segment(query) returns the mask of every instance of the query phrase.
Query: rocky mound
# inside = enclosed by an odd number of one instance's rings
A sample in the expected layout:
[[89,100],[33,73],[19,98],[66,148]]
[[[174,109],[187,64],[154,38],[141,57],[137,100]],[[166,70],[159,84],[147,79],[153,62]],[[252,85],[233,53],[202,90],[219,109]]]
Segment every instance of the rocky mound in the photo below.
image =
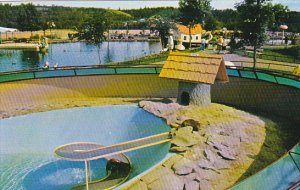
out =
[[145,101],[141,101],[139,104],[143,109],[165,119],[167,123],[171,126],[172,142],[171,151],[177,153],[164,163],[142,177],[125,189],[147,189],[160,190],[170,189],[174,190],[213,189],[225,189],[234,184],[249,167],[260,150],[265,140],[265,124],[260,118],[245,112],[226,106],[217,104],[213,104],[204,107],[194,106],[182,106],[176,103],[167,103]]

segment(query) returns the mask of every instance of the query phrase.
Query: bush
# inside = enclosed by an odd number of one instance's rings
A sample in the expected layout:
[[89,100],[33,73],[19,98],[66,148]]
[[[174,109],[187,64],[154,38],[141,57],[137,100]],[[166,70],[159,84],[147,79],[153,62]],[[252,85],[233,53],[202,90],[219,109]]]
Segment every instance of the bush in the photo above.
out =
[[24,42],[22,43],[26,42],[24,43],[28,42],[28,39],[26,38],[18,38],[20,39],[16,39],[13,41],[17,43]]
[[32,36],[31,35],[30,39],[39,39],[40,38],[39,34],[36,34]]
[[293,47],[282,49],[275,49],[272,51],[279,53],[284,54],[289,56],[298,57],[300,56],[300,46],[293,46]]

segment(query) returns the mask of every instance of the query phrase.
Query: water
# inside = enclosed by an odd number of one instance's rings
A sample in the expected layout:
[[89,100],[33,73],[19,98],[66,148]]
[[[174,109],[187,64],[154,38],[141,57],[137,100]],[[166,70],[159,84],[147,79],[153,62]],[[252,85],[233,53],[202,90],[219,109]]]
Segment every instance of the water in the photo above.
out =
[[[37,113],[0,120],[0,190],[65,190],[77,185],[84,183],[84,162],[76,162],[64,161],[55,157],[53,152],[55,148],[66,143],[79,142],[93,142],[105,145],[109,145],[169,131],[170,129],[162,120],[136,106],[113,106],[91,107],[68,109]],[[141,173],[161,160],[168,152],[170,144],[167,143],[151,147],[126,153],[133,165],[133,171],[130,176],[131,178]],[[92,171],[92,176],[94,180],[101,178],[105,175],[105,170],[106,160],[100,159],[91,163]]]
[[[45,61],[48,60],[50,67],[53,67],[57,62],[59,66],[70,66],[95,65],[100,63],[99,58],[98,49],[96,46],[87,44],[82,42],[77,42],[75,43],[51,44],[50,43],[49,48],[47,53],[42,53],[30,51],[22,50],[0,50],[0,72],[29,69],[39,67],[43,67]],[[104,42],[101,46],[100,50],[100,54],[101,64],[105,64],[113,62],[118,62],[122,61],[135,59],[146,55],[153,54],[157,53],[161,51],[161,46],[159,42]]]

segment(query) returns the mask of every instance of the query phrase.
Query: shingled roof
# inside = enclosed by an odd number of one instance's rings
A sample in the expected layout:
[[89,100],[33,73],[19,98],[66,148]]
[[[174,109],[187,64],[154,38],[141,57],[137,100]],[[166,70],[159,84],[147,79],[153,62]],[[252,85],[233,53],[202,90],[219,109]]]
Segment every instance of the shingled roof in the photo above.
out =
[[[192,29],[191,27],[191,35],[202,34],[203,32],[202,26],[200,24],[196,24]],[[189,35],[189,28],[187,26],[179,24],[176,24],[177,27],[180,32],[184,34]]]
[[164,78],[175,79],[179,80],[192,82],[197,83],[214,84],[215,80],[222,82],[228,82],[229,80],[226,70],[226,68],[223,57],[222,55],[204,54],[184,53],[178,52],[171,52],[166,62],[163,67],[159,76]]

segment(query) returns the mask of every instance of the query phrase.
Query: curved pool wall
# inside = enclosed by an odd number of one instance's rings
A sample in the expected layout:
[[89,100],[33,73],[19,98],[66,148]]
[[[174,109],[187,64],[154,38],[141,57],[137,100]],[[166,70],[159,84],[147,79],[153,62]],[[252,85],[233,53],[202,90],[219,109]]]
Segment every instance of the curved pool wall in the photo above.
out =
[[[157,68],[147,67],[149,69],[123,68],[121,73],[112,70],[110,74],[104,73],[102,69],[94,70],[88,74],[79,76],[51,78],[46,77],[38,79],[30,80],[31,75],[28,80],[24,80],[19,76],[4,77],[0,75],[0,81],[4,82],[0,84],[1,90],[0,99],[5,106],[17,106],[13,102],[19,100],[18,105],[25,105],[31,100],[27,95],[31,93],[34,98],[34,101],[38,100],[42,103],[47,103],[47,98],[52,98],[57,99],[61,98],[81,96],[102,97],[141,97],[145,98],[168,97],[177,97],[178,82],[174,80],[161,79],[157,76],[160,71],[159,65]],[[229,105],[248,110],[272,113],[273,115],[287,118],[295,122],[297,128],[300,121],[300,95],[299,91],[300,87],[300,83],[299,79],[291,79],[280,75],[262,71],[241,70],[232,68],[227,69],[230,78],[230,82],[225,84],[216,84],[212,86],[212,101]],[[287,181],[282,181],[281,185],[276,187],[286,187],[300,180],[297,169],[287,153],[279,160],[262,171],[268,174],[268,180],[260,180],[261,176],[261,172],[236,185],[241,189],[260,189],[275,181],[281,180],[279,178],[284,176]],[[280,172],[280,175],[270,173],[272,170]],[[299,147],[297,144],[294,149],[300,152]],[[17,82],[5,82],[3,81],[21,80]],[[287,162],[290,167],[284,167]],[[33,91],[37,93],[32,94]]]
[[[25,190],[29,190],[33,189],[38,190],[65,190],[77,185],[84,183],[84,162],[72,162],[59,159],[54,156],[54,149],[61,145],[74,142],[93,142],[105,145],[109,145],[131,140],[169,131],[170,129],[162,119],[158,118],[135,105],[127,105],[125,106],[113,106],[85,107],[50,111],[30,114],[1,120],[0,125],[0,189],[11,190],[21,189]],[[165,143],[158,145],[126,153],[131,161],[133,168],[131,173],[129,179],[134,177],[154,165],[165,157],[169,150],[170,144]],[[91,162],[93,180],[99,179],[105,176],[106,159],[101,159]]]

